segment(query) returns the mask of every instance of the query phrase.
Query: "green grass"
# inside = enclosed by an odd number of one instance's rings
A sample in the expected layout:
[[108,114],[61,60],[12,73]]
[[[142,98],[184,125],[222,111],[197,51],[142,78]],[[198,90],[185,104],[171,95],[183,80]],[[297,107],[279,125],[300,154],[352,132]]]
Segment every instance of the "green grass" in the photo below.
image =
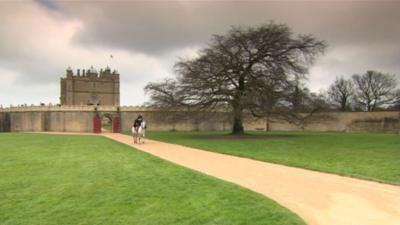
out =
[[227,182],[216,179],[162,160],[124,145],[102,137],[88,136],[62,136],[38,134],[4,134],[0,135],[0,224],[5,225],[14,224],[56,225],[89,224],[118,225],[135,224],[142,225],[219,224],[258,224],[281,225],[287,224],[296,225],[304,224],[297,216],[265,197]]
[[149,138],[216,152],[298,167],[350,176],[383,182],[396,184],[400,184],[400,135],[396,134],[339,133],[305,132],[254,132],[242,138],[236,138],[220,132],[147,132]]

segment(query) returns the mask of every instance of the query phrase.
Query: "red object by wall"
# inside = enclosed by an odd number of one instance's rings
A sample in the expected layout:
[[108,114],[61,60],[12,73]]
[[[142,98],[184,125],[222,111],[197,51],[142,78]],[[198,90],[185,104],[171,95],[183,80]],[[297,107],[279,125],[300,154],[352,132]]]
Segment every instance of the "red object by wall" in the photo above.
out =
[[114,133],[118,133],[119,131],[119,117],[116,116],[112,121],[113,125],[112,123],[112,132]]
[[93,119],[93,133],[101,133],[101,118],[97,116],[94,116]]

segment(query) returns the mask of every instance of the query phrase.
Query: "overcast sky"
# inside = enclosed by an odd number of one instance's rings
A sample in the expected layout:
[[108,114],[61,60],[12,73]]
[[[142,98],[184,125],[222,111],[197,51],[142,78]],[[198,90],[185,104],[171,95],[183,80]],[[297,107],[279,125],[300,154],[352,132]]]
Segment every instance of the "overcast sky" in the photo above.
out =
[[[65,76],[66,67],[86,69],[93,65],[97,69],[108,66],[119,71],[121,75],[121,105],[139,105],[148,100],[142,89],[149,81],[157,81],[169,76],[173,76],[172,66],[179,57],[195,57],[197,50],[205,46],[213,34],[224,34],[232,25],[255,26],[272,21],[288,24],[296,34],[313,34],[318,38],[327,42],[329,46],[325,54],[321,56],[310,70],[308,86],[313,92],[325,89],[332,83],[336,76],[342,75],[346,77],[371,69],[393,74],[400,78],[400,1],[272,1],[268,2],[256,1],[162,1],[108,2],[104,1],[72,2],[67,1],[55,2],[41,0],[20,2],[10,1],[0,1],[0,103],[4,106],[22,104],[59,103],[60,87],[60,77]],[[110,58],[111,53],[115,58]]]

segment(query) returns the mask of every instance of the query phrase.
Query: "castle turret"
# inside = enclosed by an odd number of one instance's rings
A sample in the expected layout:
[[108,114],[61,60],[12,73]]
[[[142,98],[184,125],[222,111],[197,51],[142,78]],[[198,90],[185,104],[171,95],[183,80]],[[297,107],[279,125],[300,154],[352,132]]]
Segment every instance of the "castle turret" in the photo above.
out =
[[60,83],[61,87],[60,101],[62,105],[81,105],[85,104],[92,105],[119,105],[120,97],[119,73],[116,69],[111,72],[111,68],[107,66],[104,70],[102,68],[99,73],[92,65],[88,70],[82,69],[82,75],[80,69],[76,69],[78,74],[74,75],[72,69],[68,66],[66,77],[61,79]]
[[104,70],[104,76],[107,77],[111,75],[111,71],[110,67],[107,66]]
[[70,66],[69,66],[66,71],[66,76],[68,77],[72,77],[73,76],[73,72]]
[[115,78],[119,79],[119,72],[116,70],[115,69],[112,73],[112,74]]
[[87,70],[87,77],[93,78],[97,78],[98,76],[98,74],[97,69],[96,71],[92,65],[90,68],[90,69]]

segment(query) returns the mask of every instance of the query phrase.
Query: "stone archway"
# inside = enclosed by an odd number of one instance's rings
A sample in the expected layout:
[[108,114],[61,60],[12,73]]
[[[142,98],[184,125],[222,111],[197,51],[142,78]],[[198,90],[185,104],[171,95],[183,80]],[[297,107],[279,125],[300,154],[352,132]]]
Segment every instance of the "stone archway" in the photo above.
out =
[[95,108],[95,111],[93,119],[93,132],[96,133],[118,133],[120,130],[120,124],[121,122],[119,110],[116,111],[118,112],[112,111],[100,111]]
[[106,132],[118,133],[120,129],[120,120],[118,114],[119,113],[109,112],[100,112],[102,113],[97,112],[93,119],[93,132],[96,133],[108,133]]
[[104,133],[108,133],[113,132],[113,115],[112,115],[108,113],[104,113],[101,117],[101,132]]

